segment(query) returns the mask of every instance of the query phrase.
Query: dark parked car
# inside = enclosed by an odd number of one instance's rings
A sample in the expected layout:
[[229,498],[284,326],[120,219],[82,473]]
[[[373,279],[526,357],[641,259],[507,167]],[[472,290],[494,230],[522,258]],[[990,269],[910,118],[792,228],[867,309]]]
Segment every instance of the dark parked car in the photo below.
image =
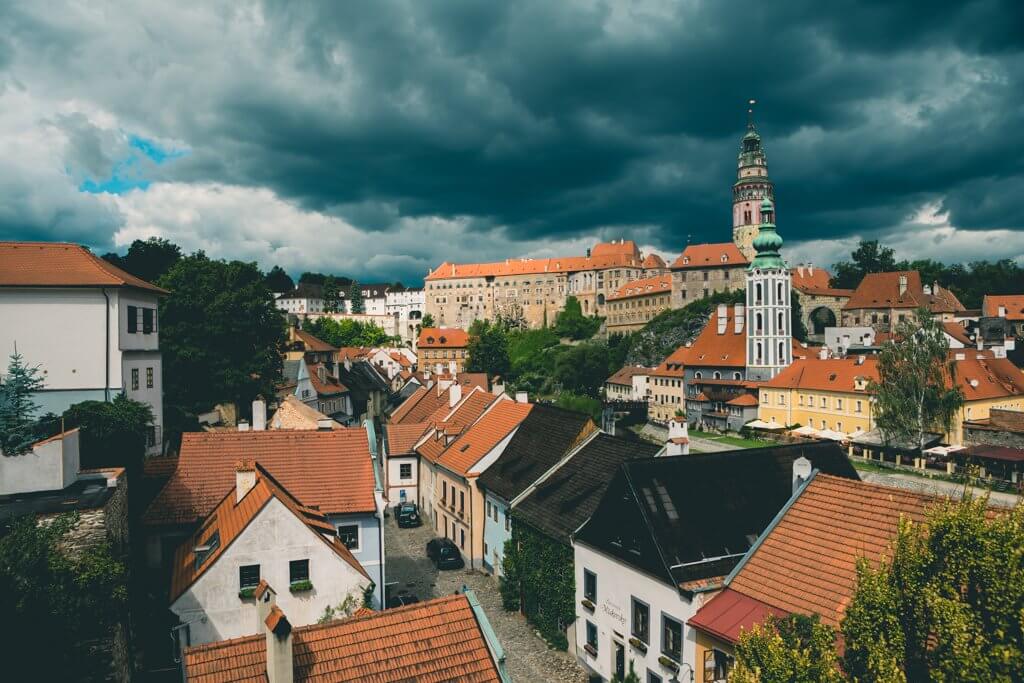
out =
[[395,514],[397,525],[402,528],[419,527],[422,523],[416,503],[403,503],[397,506]]
[[457,546],[450,539],[444,538],[437,538],[428,542],[426,547],[427,555],[434,562],[438,569],[459,569],[464,567],[465,563],[461,555]]
[[387,600],[386,608],[391,609],[401,607],[408,605],[414,604],[419,602],[419,598],[417,596],[410,594],[402,594],[398,595],[392,596]]

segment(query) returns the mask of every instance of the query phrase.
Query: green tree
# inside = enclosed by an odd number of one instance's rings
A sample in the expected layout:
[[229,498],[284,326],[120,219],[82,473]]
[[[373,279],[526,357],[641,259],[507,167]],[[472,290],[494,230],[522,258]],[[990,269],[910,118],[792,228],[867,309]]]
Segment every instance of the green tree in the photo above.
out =
[[435,321],[433,315],[429,313],[425,313],[422,317],[420,324],[420,328],[431,328],[435,327]]
[[867,561],[858,565],[857,588],[842,624],[845,645],[844,668],[851,680],[888,682],[925,681],[1010,682],[1024,680],[1024,521],[1024,506],[996,515],[988,514],[986,498],[948,504],[933,510],[926,525],[902,520],[890,558],[873,568]]
[[10,455],[20,454],[29,450],[38,437],[36,429],[36,415],[39,409],[31,395],[43,389],[44,384],[37,367],[30,367],[25,364],[22,356],[15,350],[10,357],[6,374],[0,381],[0,451]]
[[151,237],[146,240],[134,240],[125,255],[121,257],[114,253],[105,254],[103,258],[124,270],[148,282],[154,283],[174,266],[183,257],[180,247],[166,239],[155,237]]
[[795,291],[791,291],[791,324],[792,336],[800,342],[806,342],[808,338],[808,331],[803,320],[803,313],[799,295]]
[[570,295],[566,300],[565,307],[557,314],[554,327],[556,334],[560,337],[576,340],[589,339],[597,332],[601,324],[601,318],[596,316],[590,317],[583,315],[580,303],[576,297]]
[[275,264],[266,275],[265,282],[269,290],[276,293],[282,293],[292,291],[295,287],[294,282],[287,272],[279,266]]
[[955,380],[956,364],[949,357],[949,346],[942,328],[926,309],[919,309],[914,316],[909,316],[897,323],[893,340],[883,345],[877,364],[879,379],[869,384],[869,390],[874,394],[876,423],[887,442],[911,444],[923,449],[927,432],[934,431],[944,434],[948,431],[957,412],[963,403],[963,395]]
[[466,370],[470,372],[482,372],[492,376],[506,377],[511,367],[508,338],[504,330],[499,326],[479,319],[472,324],[469,330],[469,339],[467,353]]
[[160,314],[166,403],[194,415],[224,401],[234,402],[244,410],[257,395],[271,396],[280,377],[282,364],[280,352],[286,339],[285,321],[277,309],[263,276],[254,263],[208,259],[202,251],[181,260],[158,282],[172,293],[162,300]]
[[575,393],[594,398],[600,397],[600,390],[608,376],[609,353],[606,345],[595,343],[587,343],[567,348],[558,355],[554,363],[552,377],[562,388]]
[[833,274],[831,280],[831,287],[852,289],[856,288],[865,275],[871,273],[895,271],[897,266],[893,249],[881,246],[877,240],[862,241],[851,255],[851,261],[843,261],[833,265]]
[[635,670],[635,666],[633,660],[629,660],[629,670],[625,677],[614,676],[612,679],[612,683],[642,683],[638,675]]
[[303,325],[303,329],[321,340],[338,347],[369,346],[373,347],[387,345],[393,341],[382,328],[372,323],[363,323],[355,320],[344,318],[340,320],[323,317],[310,321],[306,321]]
[[352,313],[359,314],[364,313],[365,309],[361,286],[358,282],[353,282],[349,289],[349,296],[350,312]]
[[335,313],[341,311],[341,288],[336,278],[332,276],[326,276],[323,287],[324,311],[330,313]]
[[820,622],[819,617],[796,614],[781,618],[769,617],[764,623],[742,632],[736,647],[736,666],[729,676],[730,683],[838,683],[843,680],[838,664],[834,629]]
[[[7,521],[0,535],[0,608],[14,627],[5,629],[0,644],[0,655],[4,664],[6,679],[43,681],[102,680],[109,669],[109,659],[95,653],[92,647],[97,639],[108,639],[116,624],[124,620],[127,595],[127,570],[123,562],[115,558],[109,545],[101,544],[74,554],[62,548],[60,542],[79,521],[77,513],[68,513],[40,525],[33,514]],[[40,643],[53,643],[44,657],[38,656]]]

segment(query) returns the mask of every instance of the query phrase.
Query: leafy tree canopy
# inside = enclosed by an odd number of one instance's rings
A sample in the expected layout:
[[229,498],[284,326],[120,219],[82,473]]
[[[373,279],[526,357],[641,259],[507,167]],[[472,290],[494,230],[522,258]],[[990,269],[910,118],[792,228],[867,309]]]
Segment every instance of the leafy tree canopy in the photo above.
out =
[[38,367],[27,366],[19,353],[15,351],[10,357],[7,370],[0,384],[0,451],[9,454],[19,454],[27,451],[38,438],[36,427],[36,415],[39,409],[31,394],[42,390],[44,384]]
[[369,322],[365,323],[349,319],[336,320],[332,318],[322,317],[315,320],[304,322],[303,329],[329,344],[338,347],[369,346],[371,347],[386,346],[396,341],[387,335],[383,329]]
[[340,288],[347,288],[353,283],[352,279],[344,276],[333,275],[315,272],[305,272],[300,275],[299,283],[305,283],[323,286],[326,284],[329,278],[334,280]]
[[470,372],[482,372],[492,376],[506,377],[511,369],[511,365],[508,336],[501,326],[481,320],[476,320],[469,329],[469,340],[467,352],[466,369]]
[[178,407],[186,413],[196,414],[224,401],[232,401],[244,408],[258,395],[270,396],[281,375],[281,349],[285,341],[285,324],[261,273],[254,263],[208,259],[201,251],[180,260],[158,283],[173,293],[161,301],[160,315],[166,403]]
[[287,272],[279,266],[275,264],[266,275],[265,282],[269,290],[272,292],[280,293],[292,291],[295,287],[294,282]]
[[596,316],[584,316],[580,303],[576,297],[570,295],[566,300],[564,309],[557,314],[554,327],[556,334],[560,337],[575,340],[589,339],[599,330],[602,319]]
[[165,239],[157,237],[151,237],[146,240],[134,240],[124,256],[120,256],[115,253],[104,254],[103,258],[129,273],[154,284],[182,258],[182,253],[179,246]]
[[425,313],[422,317],[420,324],[420,328],[431,328],[436,326],[435,321],[433,315],[429,313]]
[[742,633],[736,648],[737,665],[729,677],[730,683],[838,683],[843,680],[839,672],[834,629],[821,623],[817,616],[791,615],[781,619],[771,617],[764,623]]

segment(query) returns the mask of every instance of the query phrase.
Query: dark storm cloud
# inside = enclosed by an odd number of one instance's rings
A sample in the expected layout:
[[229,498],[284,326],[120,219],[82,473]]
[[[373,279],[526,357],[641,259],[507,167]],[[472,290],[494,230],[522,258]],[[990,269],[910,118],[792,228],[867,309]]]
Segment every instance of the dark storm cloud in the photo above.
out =
[[[258,9],[231,5],[209,17],[167,10],[84,25],[26,12],[11,12],[6,50],[0,42],[0,67],[24,82],[45,78],[64,97],[92,98],[126,128],[187,145],[188,156],[150,171],[153,180],[265,188],[305,209],[330,214],[368,232],[400,232],[411,218],[462,218],[467,230],[500,231],[508,240],[569,239],[583,235],[644,234],[653,245],[675,252],[687,241],[723,240],[729,235],[729,200],[747,98],[754,97],[779,202],[780,230],[792,241],[885,233],[903,224],[926,203],[938,201],[955,227],[1024,229],[1011,195],[1024,185],[1024,41],[1024,4],[1016,0],[936,3],[840,2],[440,2],[382,0],[359,3],[268,2]],[[118,160],[108,139],[65,117],[65,164],[97,174]],[[109,64],[98,63],[96,27],[107,28],[119,42]],[[33,47],[43,47],[29,76],[18,72]],[[441,253],[415,253],[416,269]]]

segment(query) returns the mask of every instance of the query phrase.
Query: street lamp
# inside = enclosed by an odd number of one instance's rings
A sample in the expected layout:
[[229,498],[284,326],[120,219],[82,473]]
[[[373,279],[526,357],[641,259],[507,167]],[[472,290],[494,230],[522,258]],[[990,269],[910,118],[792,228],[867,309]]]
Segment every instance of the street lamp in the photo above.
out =
[[[688,668],[689,674],[689,679],[690,683],[693,683],[695,675],[694,669],[691,664],[685,663],[681,663],[680,666]],[[676,675],[675,673],[670,680],[669,683],[682,683],[678,677],[678,671]]]

